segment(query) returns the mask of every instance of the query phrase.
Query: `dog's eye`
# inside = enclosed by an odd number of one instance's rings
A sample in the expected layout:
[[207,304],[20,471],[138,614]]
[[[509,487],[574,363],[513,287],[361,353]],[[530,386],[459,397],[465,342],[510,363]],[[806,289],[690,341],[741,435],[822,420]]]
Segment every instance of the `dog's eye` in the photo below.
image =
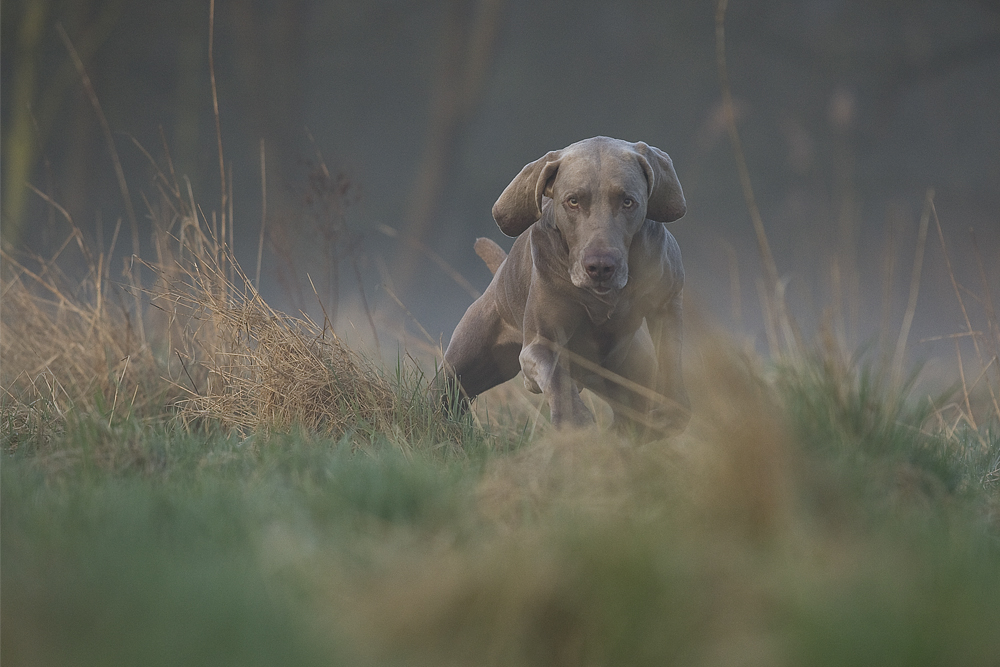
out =
[[629,209],[633,207],[635,202],[632,198],[626,197],[623,200],[622,204],[624,208]]
[[566,200],[568,205],[572,208],[575,208],[579,206],[579,201],[577,197],[575,196],[571,196]]

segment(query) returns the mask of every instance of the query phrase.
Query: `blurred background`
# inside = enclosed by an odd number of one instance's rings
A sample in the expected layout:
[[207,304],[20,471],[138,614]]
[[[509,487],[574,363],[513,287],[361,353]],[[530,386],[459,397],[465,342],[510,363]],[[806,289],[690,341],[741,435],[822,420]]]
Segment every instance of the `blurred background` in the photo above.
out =
[[[688,198],[689,214],[670,226],[684,250],[690,304],[718,323],[766,347],[758,290],[763,272],[726,125],[716,58],[716,3],[711,0],[644,1],[466,0],[217,0],[212,46],[226,178],[231,182],[235,255],[253,278],[264,223],[261,291],[280,310],[318,312],[310,278],[340,333],[365,338],[365,307],[382,329],[385,340],[444,342],[490,274],[471,250],[475,237],[488,236],[510,247],[490,216],[491,204],[524,164],[551,150],[597,134],[650,143],[671,154]],[[907,305],[921,216],[931,187],[956,279],[978,295],[1000,291],[1000,9],[995,0],[732,0],[725,18],[728,73],[751,181],[791,309],[807,336],[828,320],[851,349],[894,338]],[[93,245],[106,248],[121,219],[116,263],[131,253],[130,208],[140,229],[140,255],[149,256],[149,209],[158,205],[155,165],[187,188],[208,217],[221,206],[220,168],[209,60],[209,0],[4,0],[0,22],[2,97],[2,237],[6,248],[50,257],[71,231],[59,203]],[[965,330],[935,224],[931,217],[911,340],[916,358],[955,354],[951,340],[928,340]],[[69,46],[79,58],[110,131],[110,141]],[[116,152],[127,187],[127,203],[113,161]]]

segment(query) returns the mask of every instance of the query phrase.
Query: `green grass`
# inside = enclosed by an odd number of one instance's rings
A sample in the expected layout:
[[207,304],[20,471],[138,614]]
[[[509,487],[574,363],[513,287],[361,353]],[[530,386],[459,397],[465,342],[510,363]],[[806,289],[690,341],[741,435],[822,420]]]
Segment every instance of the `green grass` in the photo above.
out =
[[[599,434],[502,441],[468,427],[466,448],[442,443],[402,448],[395,442],[284,431],[240,437],[209,427],[189,430],[178,422],[84,416],[44,433],[5,426],[2,474],[2,655],[9,664],[175,665],[448,664],[525,665],[998,665],[1000,652],[1000,482],[987,476],[1000,453],[996,429],[946,435],[926,429],[921,411],[878,391],[859,373],[833,382],[822,364],[809,361],[779,374],[775,388],[751,397],[735,382],[718,398],[733,409],[729,417],[711,401],[679,440],[640,447]],[[764,404],[770,422],[748,422],[747,408]]]
[[191,435],[164,427],[146,431],[131,423],[110,430],[102,423],[76,423],[64,440],[34,451],[24,444],[2,464],[3,655],[12,664],[319,664],[340,653],[325,635],[311,629],[308,581],[294,573],[296,560],[313,549],[330,550],[348,561],[370,548],[362,538],[372,527],[404,526],[416,531],[432,531],[461,521],[459,497],[467,493],[462,473],[441,455],[434,460],[408,459],[391,448],[352,454],[350,444],[295,435],[243,441],[220,434]]

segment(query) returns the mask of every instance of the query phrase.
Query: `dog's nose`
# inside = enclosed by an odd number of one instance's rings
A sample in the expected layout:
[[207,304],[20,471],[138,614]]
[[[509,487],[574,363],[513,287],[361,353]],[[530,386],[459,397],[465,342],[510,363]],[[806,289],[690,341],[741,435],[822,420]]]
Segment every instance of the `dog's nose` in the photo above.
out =
[[616,260],[610,254],[594,254],[585,258],[584,267],[589,277],[594,281],[600,283],[609,280],[615,273],[618,267]]

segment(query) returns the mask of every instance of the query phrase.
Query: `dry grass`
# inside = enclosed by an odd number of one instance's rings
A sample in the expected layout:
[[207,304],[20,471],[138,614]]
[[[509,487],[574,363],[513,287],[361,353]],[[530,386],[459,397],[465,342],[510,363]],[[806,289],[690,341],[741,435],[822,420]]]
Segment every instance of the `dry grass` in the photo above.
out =
[[82,413],[100,413],[109,421],[138,417],[158,416],[178,393],[157,379],[161,365],[136,329],[131,311],[120,299],[107,299],[108,282],[93,272],[75,287],[53,262],[40,263],[39,271],[32,271],[4,253],[5,269],[2,281],[2,317],[0,321],[0,355],[2,359],[3,414],[5,419],[14,419],[12,435],[26,428],[34,430],[45,424],[56,425]]
[[[179,403],[188,418],[208,418],[243,433],[298,427],[341,434],[350,429],[385,430],[395,419],[396,395],[389,380],[343,344],[325,321],[322,327],[307,318],[292,318],[269,307],[224,248],[225,262],[216,261],[216,247],[207,257],[184,254],[170,266],[150,266],[159,279],[150,293],[152,305],[162,311],[180,334],[174,344],[174,353],[185,369],[196,367],[203,381],[185,373],[187,398]],[[212,241],[196,228],[198,246],[207,247]],[[236,285],[224,274],[228,265],[236,278]]]
[[[5,250],[0,327],[4,421],[8,444],[85,415],[97,415],[109,425],[132,418],[177,419],[186,425],[215,424],[242,434],[298,428],[340,436],[349,434],[363,440],[384,436],[405,449],[422,438],[458,442],[462,428],[441,418],[439,404],[430,398],[427,379],[407,360],[400,361],[394,378],[343,344],[326,318],[321,326],[307,317],[291,317],[268,306],[235,260],[215,221],[206,219],[189,194],[187,198],[161,174],[160,200],[147,208],[153,220],[155,259],[132,258],[123,284],[109,278],[108,256],[92,252],[66,213],[73,231],[55,257],[22,259]],[[60,270],[67,247],[77,249],[86,268],[82,279],[75,281]],[[144,282],[134,278],[141,271],[148,273]]]

